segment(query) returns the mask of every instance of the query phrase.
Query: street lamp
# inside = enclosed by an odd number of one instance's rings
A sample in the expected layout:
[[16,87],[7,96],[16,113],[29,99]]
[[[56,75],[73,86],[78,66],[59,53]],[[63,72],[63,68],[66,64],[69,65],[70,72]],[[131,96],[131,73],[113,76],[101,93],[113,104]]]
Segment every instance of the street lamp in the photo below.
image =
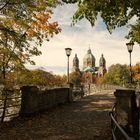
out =
[[134,43],[126,43],[129,54],[130,58],[130,82],[132,85],[132,74],[131,61],[131,52],[133,51],[133,47]]
[[65,48],[66,54],[68,57],[67,70],[67,82],[69,85],[69,57],[71,54],[72,49],[70,48]]

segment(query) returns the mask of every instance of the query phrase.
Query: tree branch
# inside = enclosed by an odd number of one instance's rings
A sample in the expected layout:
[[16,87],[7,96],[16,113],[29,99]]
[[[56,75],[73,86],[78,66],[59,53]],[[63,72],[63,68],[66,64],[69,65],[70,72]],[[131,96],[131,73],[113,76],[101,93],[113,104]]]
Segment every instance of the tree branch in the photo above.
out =
[[6,2],[0,9],[0,11],[6,7],[9,3],[10,2]]

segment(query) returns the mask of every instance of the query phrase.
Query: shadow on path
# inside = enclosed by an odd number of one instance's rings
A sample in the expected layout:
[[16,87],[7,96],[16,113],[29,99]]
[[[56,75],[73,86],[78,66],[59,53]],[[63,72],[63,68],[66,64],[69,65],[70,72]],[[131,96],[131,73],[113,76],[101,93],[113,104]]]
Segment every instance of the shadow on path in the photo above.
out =
[[84,98],[68,104],[68,103],[52,109],[38,115],[26,118],[18,118],[13,120],[13,121],[3,124],[0,129],[0,140],[111,140],[110,119],[108,113],[110,111],[113,104],[114,98],[112,94],[110,93],[97,93],[99,94],[95,94],[88,96],[84,97]]

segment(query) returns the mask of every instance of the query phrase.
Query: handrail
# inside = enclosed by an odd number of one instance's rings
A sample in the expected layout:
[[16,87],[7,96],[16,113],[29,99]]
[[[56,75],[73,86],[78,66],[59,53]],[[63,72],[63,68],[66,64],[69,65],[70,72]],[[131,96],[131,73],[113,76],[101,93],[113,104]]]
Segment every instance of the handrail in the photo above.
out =
[[[12,116],[13,117],[18,115],[20,113],[14,113],[6,115],[5,114],[5,118],[11,117]],[[0,117],[1,119],[1,115]]]
[[[14,97],[10,97],[6,98],[9,100],[10,99],[21,99],[21,97],[20,96],[16,96]],[[0,97],[0,101],[3,101],[5,99],[1,98]]]
[[[6,108],[17,107],[22,105],[20,104],[15,104],[17,105],[12,105],[6,106]],[[0,109],[3,109],[3,107],[0,107]]]
[[[5,98],[5,94],[1,95],[3,94],[0,94],[0,118],[1,122],[0,123],[4,122],[2,121],[7,121],[8,119],[8,121],[12,118],[18,116],[20,107],[21,105],[21,96],[18,92],[18,94],[15,94],[15,89],[14,91],[13,89],[12,94],[9,95],[11,96],[7,95]],[[6,99],[6,103],[4,107],[4,102]],[[3,117],[3,113],[4,112],[4,119]],[[11,113],[11,109],[13,110]],[[7,90],[6,90],[4,91],[9,91]],[[10,100],[11,102],[8,101]],[[6,111],[5,113],[4,110]],[[2,93],[1,91],[0,93]]]
[[[124,130],[118,123],[115,119],[113,115],[113,111],[109,112],[109,114],[111,118],[111,119],[115,125],[121,133],[126,139],[127,140],[136,140],[132,137],[128,136],[128,135]],[[118,140],[117,139],[113,130],[112,128],[112,135],[114,140]],[[115,104],[112,108],[112,111],[115,107]]]

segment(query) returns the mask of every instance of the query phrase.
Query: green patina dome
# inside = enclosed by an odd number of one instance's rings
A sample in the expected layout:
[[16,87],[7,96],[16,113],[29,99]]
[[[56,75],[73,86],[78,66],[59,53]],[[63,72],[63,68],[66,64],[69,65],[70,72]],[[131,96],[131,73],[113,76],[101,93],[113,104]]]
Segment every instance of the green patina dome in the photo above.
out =
[[88,67],[84,69],[84,72],[94,72],[96,71],[92,68],[88,66]]
[[86,52],[88,53],[84,56],[84,60],[91,59],[94,61],[95,61],[95,57],[93,55],[91,51],[91,49],[90,49]]

